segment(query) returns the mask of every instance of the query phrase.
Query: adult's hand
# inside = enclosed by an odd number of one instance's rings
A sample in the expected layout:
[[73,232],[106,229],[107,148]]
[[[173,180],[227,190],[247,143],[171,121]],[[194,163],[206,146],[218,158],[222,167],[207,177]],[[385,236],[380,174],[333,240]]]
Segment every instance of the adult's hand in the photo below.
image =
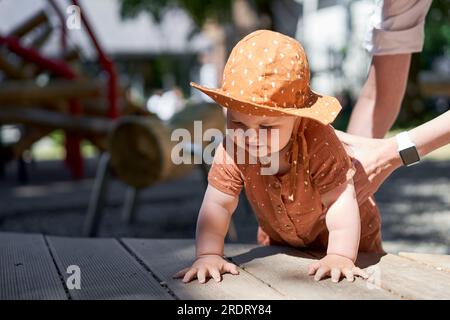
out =
[[366,174],[359,176],[355,179],[355,184],[358,202],[361,203],[365,201],[378,190],[380,186],[390,175],[395,170],[402,165],[397,150],[397,144],[395,138],[379,139],[373,139],[356,136],[338,130],[334,130],[349,154],[355,161],[355,167],[362,167]]

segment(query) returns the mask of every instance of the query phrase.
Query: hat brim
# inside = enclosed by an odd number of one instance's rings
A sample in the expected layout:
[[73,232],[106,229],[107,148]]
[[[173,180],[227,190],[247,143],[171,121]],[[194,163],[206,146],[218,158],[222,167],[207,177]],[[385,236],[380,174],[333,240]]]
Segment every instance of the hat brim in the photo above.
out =
[[289,115],[308,118],[315,120],[325,125],[332,123],[340,112],[342,108],[338,100],[331,96],[324,96],[312,91],[309,99],[306,103],[307,107],[300,108],[278,107],[274,107],[239,99],[228,95],[220,89],[207,88],[191,81],[190,85],[195,88],[201,91],[210,97],[220,105],[232,110],[258,116],[278,116]]

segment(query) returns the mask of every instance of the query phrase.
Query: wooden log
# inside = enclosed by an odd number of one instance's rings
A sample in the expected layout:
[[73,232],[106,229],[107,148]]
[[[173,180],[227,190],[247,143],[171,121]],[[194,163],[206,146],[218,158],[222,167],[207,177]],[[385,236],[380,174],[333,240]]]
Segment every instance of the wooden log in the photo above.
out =
[[418,80],[419,87],[421,95],[432,97],[444,96],[445,97],[450,97],[450,76],[445,74],[438,74],[434,72],[423,71],[419,73]]
[[58,129],[57,128],[80,133],[87,133],[105,135],[109,133],[113,125],[111,121],[103,118],[82,116],[74,116],[67,114],[43,110],[12,107],[4,107],[0,109],[0,123],[4,124],[19,123],[42,126]]
[[40,126],[30,125],[26,127],[25,133],[19,140],[19,141],[12,146],[13,155],[14,159],[17,159],[37,141],[43,137],[49,134],[56,129],[47,127]]
[[10,32],[9,36],[12,36],[20,38],[42,24],[48,24],[48,19],[47,15],[44,10],[41,10],[17,27],[12,31]]
[[69,62],[79,61],[81,56],[80,52],[78,48],[71,48],[66,52],[64,53],[63,58],[64,61]]
[[446,81],[448,82],[436,83],[427,82],[429,83],[420,83],[420,89],[421,93],[425,96],[429,96],[433,97],[440,96],[450,97],[450,81]]
[[54,80],[44,86],[38,86],[34,81],[11,81],[3,82],[0,88],[0,106],[5,105],[24,105],[35,106],[44,103],[53,103],[58,100],[62,100],[66,101],[72,98],[80,98],[78,99],[97,97],[101,95],[104,87],[104,84],[98,81],[83,79],[79,79],[75,80]]
[[[195,164],[191,157],[191,164],[176,164],[171,160],[172,148],[180,142],[171,140],[172,129],[181,128],[188,129],[192,140],[194,136],[194,120],[202,120],[202,131],[212,128],[220,129],[223,133],[225,126],[225,119],[221,108],[209,103],[199,105],[190,105],[176,115],[166,124],[155,116],[142,117],[130,116],[121,118],[113,129],[110,137],[109,146],[112,167],[119,178],[131,186],[138,188],[143,188],[160,181],[176,179],[190,172]],[[209,142],[204,141],[204,145]]]
[[86,134],[85,134],[84,138],[90,141],[99,151],[104,152],[102,151],[107,151],[108,147],[108,137],[107,135],[103,135],[93,134],[88,133]]
[[[102,97],[90,99],[83,100],[82,102],[83,113],[90,115],[101,116],[106,117],[108,113],[109,106],[109,102],[106,97]],[[151,114],[145,107],[130,101],[125,97],[118,97],[118,104],[120,115],[124,116],[125,115],[148,116]]]
[[36,49],[40,48],[46,43],[53,31],[53,29],[52,27],[47,25],[44,29],[37,37],[33,39],[30,45],[30,47],[32,47]]
[[15,79],[25,79],[26,77],[25,73],[19,68],[10,63],[4,56],[0,55],[0,69],[8,78]]

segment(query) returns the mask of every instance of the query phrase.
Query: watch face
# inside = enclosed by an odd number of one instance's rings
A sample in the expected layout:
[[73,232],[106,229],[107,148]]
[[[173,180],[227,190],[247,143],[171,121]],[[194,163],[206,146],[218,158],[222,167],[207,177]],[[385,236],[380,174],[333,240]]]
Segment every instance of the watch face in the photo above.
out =
[[417,150],[414,146],[400,151],[400,155],[404,164],[407,166],[409,166],[418,163],[420,160],[420,158],[418,154]]

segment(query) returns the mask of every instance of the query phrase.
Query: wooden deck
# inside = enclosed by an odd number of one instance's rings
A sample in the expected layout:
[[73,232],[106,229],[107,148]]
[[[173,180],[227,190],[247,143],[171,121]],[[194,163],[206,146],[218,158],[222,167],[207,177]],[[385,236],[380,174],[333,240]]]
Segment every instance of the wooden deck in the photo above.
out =
[[[191,263],[194,255],[194,240],[142,239],[100,239],[48,237],[37,234],[0,233],[0,299],[209,299],[428,299],[450,299],[450,256],[440,255],[405,253],[398,255],[389,254],[382,257],[368,254],[360,254],[356,265],[369,268],[374,284],[358,279],[352,284],[344,280],[336,284],[329,279],[317,282],[307,275],[307,265],[322,255],[318,252],[300,251],[285,247],[259,247],[255,245],[227,244],[225,253],[228,259],[240,266],[240,276],[226,274],[221,284],[210,281],[201,285],[197,281],[186,284],[177,279],[172,279],[172,274]],[[66,271],[71,264],[80,267],[81,289],[69,289],[66,283],[71,274]]]

